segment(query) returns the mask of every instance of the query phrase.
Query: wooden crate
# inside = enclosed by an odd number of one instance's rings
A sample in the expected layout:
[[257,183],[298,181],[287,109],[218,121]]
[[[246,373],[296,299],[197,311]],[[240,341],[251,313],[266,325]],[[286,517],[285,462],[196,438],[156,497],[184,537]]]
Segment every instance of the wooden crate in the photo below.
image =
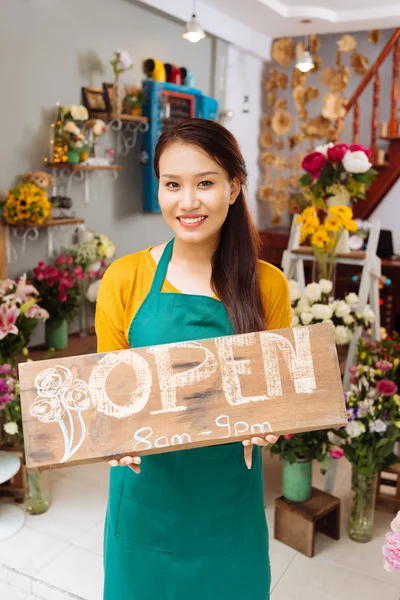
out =
[[[376,508],[383,508],[395,512],[400,511],[400,462],[399,462],[381,471],[378,476],[376,499]],[[381,490],[382,486],[389,486],[395,488],[395,494],[393,495]],[[388,477],[388,473],[396,476],[393,478]]]

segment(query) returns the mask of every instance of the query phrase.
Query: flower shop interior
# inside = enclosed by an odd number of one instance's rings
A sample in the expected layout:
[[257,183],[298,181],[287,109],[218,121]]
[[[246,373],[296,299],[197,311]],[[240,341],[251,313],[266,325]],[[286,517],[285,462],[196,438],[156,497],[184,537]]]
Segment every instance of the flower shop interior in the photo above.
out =
[[159,211],[156,180],[152,168],[155,145],[162,130],[185,118],[200,117],[219,121],[237,137],[248,168],[247,200],[261,239],[260,257],[283,270],[289,281],[293,328],[332,322],[344,397],[345,424],[335,429],[285,434],[263,452],[265,509],[269,528],[273,600],[400,600],[400,258],[400,6],[397,0],[304,1],[172,0],[3,0],[0,4],[1,143],[0,186],[0,600],[100,600],[103,596],[103,534],[110,468],[105,460],[60,467],[42,447],[28,453],[43,469],[28,470],[27,433],[50,427],[65,446],[66,461],[78,448],[81,392],[79,384],[57,417],[53,398],[59,388],[49,372],[58,368],[51,362],[41,389],[35,378],[36,398],[28,410],[29,382],[19,380],[20,373],[34,373],[35,362],[96,354],[94,323],[97,293],[104,272],[114,259],[169,240],[171,235]]

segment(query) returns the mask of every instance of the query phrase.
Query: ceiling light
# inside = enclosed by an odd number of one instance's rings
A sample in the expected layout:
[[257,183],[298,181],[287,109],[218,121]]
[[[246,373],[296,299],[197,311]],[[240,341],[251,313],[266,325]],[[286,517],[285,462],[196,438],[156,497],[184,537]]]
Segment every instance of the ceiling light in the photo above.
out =
[[305,50],[301,55],[297,61],[296,64],[296,68],[300,70],[301,72],[306,73],[310,71],[315,66],[314,63],[313,59],[309,51]]
[[197,20],[196,13],[196,4],[194,0],[192,19],[186,23],[184,32],[182,35],[183,38],[193,43],[195,43],[205,38],[206,34]]

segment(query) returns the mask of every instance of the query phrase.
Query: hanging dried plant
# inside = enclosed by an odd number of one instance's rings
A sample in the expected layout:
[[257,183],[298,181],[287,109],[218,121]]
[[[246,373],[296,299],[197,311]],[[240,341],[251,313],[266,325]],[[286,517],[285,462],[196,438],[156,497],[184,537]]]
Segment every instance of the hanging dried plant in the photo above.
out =
[[277,85],[278,89],[283,90],[284,90],[287,88],[288,80],[288,76],[286,73],[280,72],[281,73],[277,73],[276,82],[277,80]]
[[353,36],[349,34],[345,34],[337,41],[337,45],[340,52],[350,52],[354,51],[357,47],[357,41]]
[[315,34],[311,34],[309,37],[309,45],[310,53],[313,55],[318,53],[320,49],[321,45],[321,38]]
[[269,71],[268,76],[265,82],[265,88],[267,92],[275,90],[277,87],[276,78],[277,72],[275,68],[271,67]]
[[271,202],[272,206],[274,207],[274,211],[277,215],[281,215],[285,213],[288,209],[289,205],[288,197],[285,193],[281,192],[277,192],[274,196]]
[[261,185],[258,191],[258,196],[260,201],[264,202],[268,202],[271,197],[273,194],[273,187],[269,185]]
[[314,65],[310,71],[310,73],[314,73],[318,72],[321,66],[322,62],[322,58],[318,55],[312,55],[313,59]]
[[304,52],[306,48],[306,46],[303,39],[303,41],[301,41],[296,44],[295,51],[296,58],[299,59],[302,55]]
[[379,30],[370,30],[368,34],[368,42],[376,45],[379,43],[381,35],[381,31]]
[[275,140],[274,144],[274,148],[278,151],[282,151],[284,147],[284,142],[282,138],[278,138],[280,139]]
[[274,107],[276,111],[283,110],[287,110],[287,100],[284,98],[279,98],[275,103]]
[[294,174],[290,176],[288,182],[289,182],[289,186],[293,188],[297,188],[299,185],[300,176],[298,174]]
[[280,170],[287,169],[291,166],[290,165],[288,157],[281,155],[275,157],[275,159],[274,166],[276,170]]
[[302,106],[300,106],[297,110],[297,114],[299,121],[303,122],[303,121],[307,120],[308,116],[308,112],[306,108]]
[[346,98],[340,97],[332,93],[324,94],[323,105],[321,113],[324,118],[332,121],[344,116],[345,114],[345,107],[348,101]]
[[297,86],[293,91],[293,98],[297,109],[303,106],[307,103],[308,99],[308,95],[307,88],[304,86]]
[[341,52],[338,50],[336,53],[336,57],[335,62],[336,66],[340,66],[341,64]]
[[274,190],[280,192],[285,191],[288,186],[288,180],[285,178],[281,176],[278,176],[274,181]]
[[281,223],[281,216],[277,215],[273,215],[272,217],[271,215],[271,225],[274,227],[276,227],[280,225]]
[[304,73],[295,67],[292,71],[291,80],[291,88],[293,89],[299,86],[304,86],[307,78],[308,73]]
[[275,92],[271,91],[272,92],[268,92],[267,97],[267,102],[268,108],[272,108],[274,105],[276,100],[276,96]]
[[273,136],[271,130],[266,130],[261,134],[259,142],[260,146],[264,149],[268,149],[272,147],[273,141]]
[[276,135],[281,136],[286,135],[290,130],[293,124],[293,121],[290,113],[282,111],[277,111],[273,117],[271,126],[273,130]]
[[306,155],[305,153],[296,153],[294,157],[292,165],[295,170],[298,170],[302,169],[302,163]]
[[263,128],[267,129],[270,128],[271,124],[272,116],[267,114],[264,114],[262,118],[262,124]]
[[307,88],[307,101],[312,101],[316,100],[319,96],[319,92],[320,92],[319,88],[315,86],[312,86]]
[[369,62],[366,56],[354,52],[351,56],[350,62],[353,69],[355,73],[361,76],[365,75],[366,74],[368,70]]
[[290,64],[294,59],[295,47],[294,42],[292,38],[281,38],[273,41],[271,53],[272,58],[279,64],[282,66],[286,66]]
[[275,162],[275,155],[274,153],[270,151],[266,151],[261,154],[260,159],[261,163],[266,167],[270,166],[274,166]]
[[302,131],[307,139],[314,140],[326,138],[329,134],[330,125],[330,121],[326,119],[321,115],[309,120],[301,126]]
[[349,70],[346,66],[342,65],[337,69],[330,67],[323,70],[320,78],[322,83],[333,93],[339,93],[343,91],[346,87],[349,81]]
[[302,133],[296,133],[288,138],[288,146],[290,150],[294,150],[293,149],[301,144],[304,138],[304,134]]

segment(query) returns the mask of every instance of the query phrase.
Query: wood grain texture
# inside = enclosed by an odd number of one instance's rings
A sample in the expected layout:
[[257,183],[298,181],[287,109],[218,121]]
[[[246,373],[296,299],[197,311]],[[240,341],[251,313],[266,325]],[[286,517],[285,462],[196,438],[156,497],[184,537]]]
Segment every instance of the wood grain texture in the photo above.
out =
[[261,433],[284,434],[343,426],[347,423],[344,399],[332,323],[159,346],[23,363],[19,367],[27,468],[31,470],[52,468],[106,460],[131,454],[142,455],[240,441]]

